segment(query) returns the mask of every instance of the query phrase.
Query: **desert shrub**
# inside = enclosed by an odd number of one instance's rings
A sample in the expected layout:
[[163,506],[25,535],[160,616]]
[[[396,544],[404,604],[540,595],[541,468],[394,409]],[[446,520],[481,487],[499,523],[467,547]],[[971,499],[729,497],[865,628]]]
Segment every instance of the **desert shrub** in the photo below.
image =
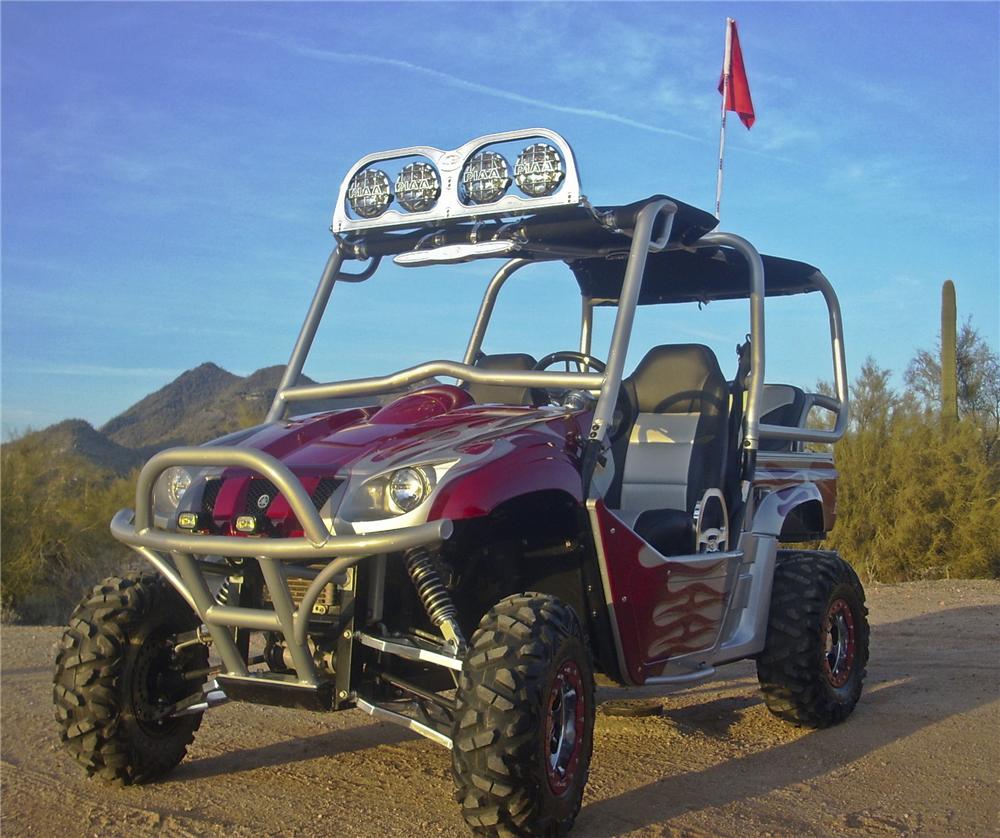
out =
[[941,423],[936,415],[901,409],[868,426],[853,428],[835,448],[839,475],[838,521],[825,546],[838,550],[870,580],[895,581],[950,577],[1000,577],[1000,473],[984,452],[982,427],[969,418],[951,426]]
[[24,439],[4,445],[0,457],[0,596],[4,619],[28,622],[62,622],[87,586],[120,567],[128,552],[110,536],[108,524],[115,511],[132,503],[134,481],[96,468],[84,460],[61,452],[58,456]]

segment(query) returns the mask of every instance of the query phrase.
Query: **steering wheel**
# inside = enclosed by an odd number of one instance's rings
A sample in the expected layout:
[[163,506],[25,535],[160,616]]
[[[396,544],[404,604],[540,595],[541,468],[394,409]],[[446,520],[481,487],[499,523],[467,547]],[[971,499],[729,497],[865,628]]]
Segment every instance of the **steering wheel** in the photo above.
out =
[[569,363],[576,363],[578,371],[582,372],[585,367],[597,372],[605,372],[606,364],[598,359],[577,351],[564,350],[551,353],[540,359],[534,366],[533,370],[543,370],[556,363],[563,362],[567,364],[567,372]]
[[[583,372],[588,366],[592,371],[601,372],[606,371],[606,364],[597,359],[578,351],[565,350],[551,353],[540,359],[534,366],[533,370],[543,370],[554,364],[562,362],[566,364],[566,371],[570,372],[569,365],[575,362],[578,372]],[[554,402],[567,405],[569,397],[574,392],[584,392],[570,389],[546,388],[546,392]],[[593,398],[589,395],[588,400]]]

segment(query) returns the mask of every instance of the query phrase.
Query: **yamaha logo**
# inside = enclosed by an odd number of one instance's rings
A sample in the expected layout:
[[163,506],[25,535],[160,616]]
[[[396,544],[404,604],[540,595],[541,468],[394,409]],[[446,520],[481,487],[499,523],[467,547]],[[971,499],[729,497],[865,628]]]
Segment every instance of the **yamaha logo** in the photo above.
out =
[[271,496],[267,494],[263,494],[257,499],[257,504],[258,508],[262,510],[266,509],[269,504],[271,500]]

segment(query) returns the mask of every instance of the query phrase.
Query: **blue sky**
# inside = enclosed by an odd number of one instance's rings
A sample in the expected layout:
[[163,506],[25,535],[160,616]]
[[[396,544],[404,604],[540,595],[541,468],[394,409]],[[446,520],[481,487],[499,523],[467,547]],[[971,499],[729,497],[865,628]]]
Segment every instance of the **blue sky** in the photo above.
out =
[[[353,161],[371,151],[415,144],[452,148],[488,132],[545,125],[564,134],[575,148],[584,192],[596,203],[626,203],[659,191],[710,209],[714,196],[720,94],[716,93],[726,14],[736,17],[758,118],[751,132],[730,120],[722,227],[748,237],[761,251],[806,260],[821,267],[841,294],[852,373],[869,353],[898,377],[916,350],[937,340],[941,281],[956,280],[960,318],[970,316],[992,347],[1000,345],[998,175],[998,8],[996,3],[730,3],[88,4],[2,3],[2,403],[4,432],[80,416],[98,425],[182,372],[208,359],[240,374],[286,360],[331,245],[328,225],[340,180]],[[325,380],[388,372],[430,358],[460,356],[492,262],[433,270],[387,270],[363,285],[337,288],[306,373]],[[549,268],[512,282],[487,341],[490,351],[521,348],[539,355],[574,346],[579,303],[567,273]],[[824,312],[819,300],[801,298],[768,303],[768,378],[807,384],[831,374]],[[732,347],[746,326],[742,306],[642,311],[634,342],[638,353],[656,342],[710,342],[728,374],[735,368]]]

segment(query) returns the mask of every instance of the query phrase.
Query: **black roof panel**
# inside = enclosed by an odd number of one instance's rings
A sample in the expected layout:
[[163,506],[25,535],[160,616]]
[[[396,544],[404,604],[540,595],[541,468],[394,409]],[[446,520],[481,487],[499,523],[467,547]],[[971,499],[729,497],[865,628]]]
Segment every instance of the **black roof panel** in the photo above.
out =
[[[740,254],[728,248],[707,248],[694,251],[678,250],[648,255],[638,304],[696,302],[729,299],[745,299],[749,297],[749,266]],[[595,258],[583,258],[570,263],[583,295],[613,304],[620,296],[626,261]],[[803,293],[819,290],[813,278],[821,273],[817,268],[802,262],[764,255],[765,296],[779,296]]]

